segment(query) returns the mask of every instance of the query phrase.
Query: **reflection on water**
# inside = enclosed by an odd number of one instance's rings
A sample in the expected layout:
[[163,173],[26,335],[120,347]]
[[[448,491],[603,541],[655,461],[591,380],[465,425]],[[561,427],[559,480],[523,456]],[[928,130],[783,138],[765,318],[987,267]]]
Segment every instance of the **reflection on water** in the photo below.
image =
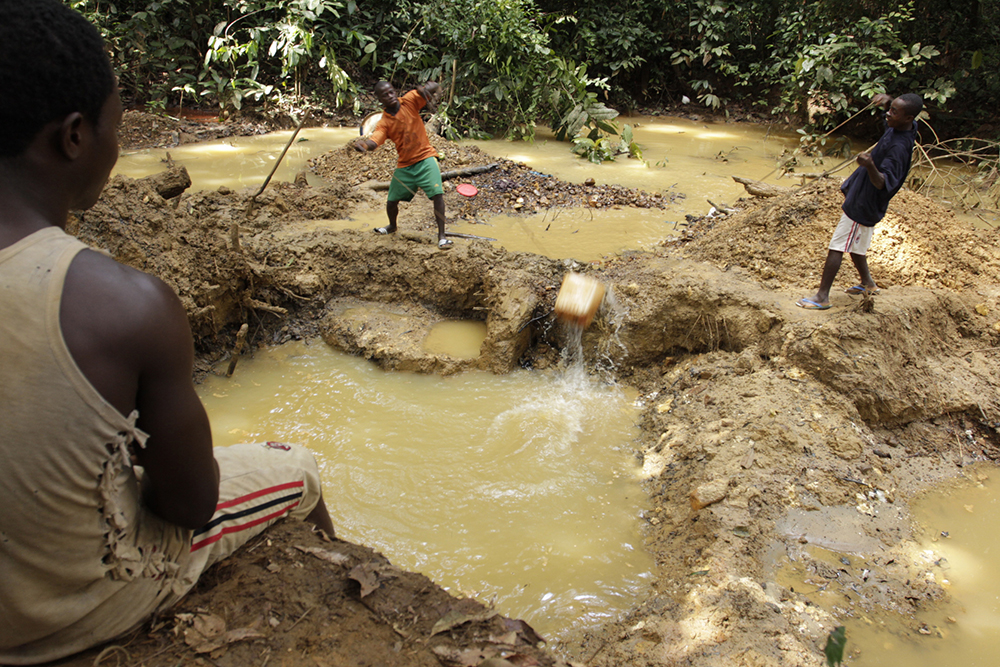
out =
[[[915,616],[884,613],[871,617],[861,613],[839,619],[846,625],[850,664],[859,667],[946,667],[993,666],[1000,648],[1000,533],[996,529],[996,518],[1000,503],[1000,487],[987,476],[995,469],[984,464],[977,469],[965,468],[968,478],[928,493],[913,505],[913,516],[923,533],[909,558],[948,592],[950,599],[938,608],[925,611]],[[824,548],[810,544],[805,550],[810,556],[834,570],[845,569],[843,561],[846,555],[854,571],[866,565],[864,558],[854,558],[853,553],[872,552],[872,539],[862,534],[837,536],[835,524],[832,539]],[[779,584],[807,593],[812,601],[827,609],[849,607],[836,587],[818,586],[800,564],[786,562],[778,575]],[[878,596],[878,587],[866,584],[865,595]],[[855,510],[846,508],[843,512],[856,514]]]
[[[173,162],[186,168],[192,180],[191,190],[214,190],[223,185],[235,190],[251,187],[259,188],[267,177],[292,134],[292,130],[251,137],[234,137],[198,143],[186,144],[166,149],[144,149],[122,153],[113,173],[139,178],[164,170],[167,152]],[[291,182],[299,172],[306,171],[311,184],[318,185],[323,181],[308,171],[306,164],[308,159],[340,147],[358,136],[357,128],[309,128],[301,130],[282,161],[272,180]]]
[[[930,629],[930,636],[906,632],[876,632],[874,626],[860,627],[855,639],[863,649],[858,659],[851,662],[861,667],[899,665],[910,667],[947,667],[994,666],[1000,651],[1000,532],[995,528],[1000,499],[1000,490],[995,482],[986,476],[994,469],[985,465],[977,471],[966,468],[969,478],[947,488],[929,493],[915,504],[914,515],[919,525],[924,527],[920,555],[927,563],[937,582],[946,588],[953,601],[941,610],[921,615],[918,621]],[[971,481],[982,477],[982,482]]]
[[211,417],[216,445],[275,438],[305,444],[319,457],[327,502],[340,536],[376,548],[399,566],[421,572],[456,593],[469,592],[511,616],[524,618],[543,633],[556,634],[620,613],[634,603],[651,575],[652,560],[642,547],[639,513],[645,505],[629,443],[636,436],[635,409],[619,389],[594,385],[582,372],[561,375],[522,371],[503,376],[474,372],[446,378],[382,371],[369,362],[339,353],[322,344],[291,343],[242,361],[232,380],[212,376],[198,389]]

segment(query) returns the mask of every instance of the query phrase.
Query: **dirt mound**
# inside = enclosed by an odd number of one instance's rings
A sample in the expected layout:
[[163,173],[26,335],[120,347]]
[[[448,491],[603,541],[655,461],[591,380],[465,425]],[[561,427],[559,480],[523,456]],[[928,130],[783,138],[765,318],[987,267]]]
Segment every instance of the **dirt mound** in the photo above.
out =
[[[842,195],[839,189],[839,180],[825,179],[790,194],[772,198],[741,200],[742,211],[715,219],[703,218],[690,226],[695,240],[687,246],[686,256],[711,262],[719,266],[741,266],[773,289],[796,287],[816,289],[830,237],[841,214]],[[885,217],[877,226],[868,259],[875,280],[881,286],[920,285],[933,289],[946,287],[957,290],[986,287],[1000,272],[1000,230],[984,231],[971,229],[957,222],[952,214],[925,197],[908,190],[902,190],[893,198]],[[857,283],[857,274],[846,257],[835,286],[846,287]]]
[[[398,154],[392,142],[388,141],[376,150],[362,153],[352,148],[353,140],[342,147],[311,159],[307,163],[312,171],[331,183],[345,183],[349,185],[357,185],[369,181],[390,181],[398,160]],[[480,166],[489,164],[496,160],[475,146],[461,146],[438,135],[428,134],[429,141],[439,154],[439,164],[442,172],[458,169],[469,166]]]
[[[475,185],[479,193],[472,197],[464,197],[455,193],[454,184],[446,180],[445,186],[448,216],[453,218],[479,219],[502,214],[531,214],[554,207],[604,208],[612,207],[665,208],[677,195],[656,194],[616,185],[598,185],[573,184],[533,170],[525,164],[491,156],[474,146],[463,146],[436,135],[429,135],[429,139],[438,152],[441,171],[448,180],[448,172],[472,170],[476,168],[493,167],[485,171],[457,176],[461,181]],[[310,160],[308,164],[311,170],[329,182],[355,185],[366,184],[386,190],[397,162],[397,153],[391,141],[374,151],[360,153],[351,148],[351,143]]]
[[264,124],[256,123],[221,123],[216,121],[200,122],[135,110],[126,110],[118,130],[120,146],[122,150],[132,150],[146,148],[167,148],[179,145],[233,136],[243,136],[263,133],[271,130]]
[[271,664],[292,667],[324,665],[409,665],[413,667],[439,667],[443,665],[477,665],[492,658],[514,661],[496,663],[553,667],[570,667],[538,647],[543,640],[525,622],[505,618],[476,600],[451,596],[422,575],[402,571],[368,548],[311,533],[306,524],[286,520],[249,544],[242,552],[251,557],[230,559],[212,569],[183,601],[146,632],[139,632],[112,648],[85,652],[61,664],[65,667],[89,667],[100,664],[140,664],[152,667],[191,664],[225,667]]
[[109,182],[96,206],[71,218],[66,230],[125,264],[160,277],[175,289],[188,313],[193,330],[204,354],[217,344],[216,338],[229,324],[246,321],[251,314],[286,315],[289,304],[307,302],[316,286],[302,265],[293,267],[294,257],[279,269],[271,265],[270,248],[262,249],[260,256],[246,250],[244,244],[254,235],[283,226],[289,220],[339,219],[365,199],[364,194],[342,185],[314,188],[286,183],[273,183],[257,199],[248,214],[249,191],[236,192],[224,187],[214,191],[200,191],[165,200],[155,189],[155,178],[135,180],[118,175]]

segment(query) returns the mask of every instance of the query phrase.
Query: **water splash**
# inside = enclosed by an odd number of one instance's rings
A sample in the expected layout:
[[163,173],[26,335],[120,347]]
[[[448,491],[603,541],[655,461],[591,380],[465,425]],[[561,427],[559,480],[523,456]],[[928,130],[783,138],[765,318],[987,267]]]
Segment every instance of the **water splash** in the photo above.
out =
[[[616,384],[615,376],[620,363],[627,355],[627,348],[620,338],[620,333],[629,314],[628,310],[617,298],[613,288],[607,288],[592,327],[597,334],[594,356],[594,370],[604,384],[612,385]],[[578,324],[566,321],[559,323],[563,341],[561,360],[566,373],[576,372],[585,374],[584,369],[585,356],[583,347],[584,329]]]
[[329,507],[342,537],[376,548],[402,567],[420,571],[447,588],[494,600],[503,614],[523,618],[544,634],[552,636],[617,615],[634,604],[655,566],[643,547],[641,513],[645,506],[635,460],[629,454],[635,436],[635,412],[620,387],[598,383],[582,364],[539,372],[518,371],[501,377],[477,371],[446,377],[384,372],[365,360],[336,352],[322,345],[296,343],[259,353],[242,368],[237,381],[211,377],[198,389],[212,418],[213,437],[219,445],[270,438],[305,444],[318,455]]

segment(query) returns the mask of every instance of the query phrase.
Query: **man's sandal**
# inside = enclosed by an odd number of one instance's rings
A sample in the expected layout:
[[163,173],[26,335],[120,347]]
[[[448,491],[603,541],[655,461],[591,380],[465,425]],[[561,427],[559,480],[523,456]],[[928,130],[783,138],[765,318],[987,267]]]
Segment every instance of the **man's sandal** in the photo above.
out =
[[382,235],[386,235],[390,234],[395,233],[396,229],[391,229],[388,227],[378,227],[373,230],[376,234]]
[[873,288],[868,288],[863,285],[859,284],[846,289],[845,292],[850,295],[860,295],[866,293],[870,295],[876,295],[880,293],[880,290],[877,286]]
[[439,249],[450,249],[454,244],[450,239],[444,238],[446,239],[440,239],[437,244]]

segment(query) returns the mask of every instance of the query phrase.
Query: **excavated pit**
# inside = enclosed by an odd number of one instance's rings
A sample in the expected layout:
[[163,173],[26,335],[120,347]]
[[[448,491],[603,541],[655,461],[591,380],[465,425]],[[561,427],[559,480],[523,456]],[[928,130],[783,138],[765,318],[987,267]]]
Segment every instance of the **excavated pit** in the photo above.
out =
[[[432,219],[417,221],[390,238],[303,224],[382,206],[367,188],[273,184],[247,213],[248,194],[222,190],[163,199],[152,181],[117,177],[95,207],[74,217],[68,229],[125,263],[160,276],[179,292],[196,335],[200,374],[227,357],[239,325],[249,324],[251,346],[314,337],[389,369],[448,374],[476,367],[498,373],[558,365],[566,334],[554,321],[553,305],[564,272],[582,271],[605,283],[614,299],[583,336],[584,361],[640,391],[642,438],[637,444],[653,509],[647,513],[647,545],[658,565],[653,591],[622,619],[579,633],[560,644],[560,657],[539,648],[531,629],[494,615],[480,603],[453,598],[418,576],[401,573],[361,547],[326,543],[300,526],[284,526],[220,566],[176,609],[129,640],[130,660],[158,666],[195,658],[196,645],[183,637],[197,609],[224,619],[228,628],[252,628],[255,636],[205,652],[214,665],[236,665],[281,659],[281,664],[481,665],[490,657],[521,665],[552,665],[570,659],[590,665],[815,665],[820,661],[827,632],[848,618],[889,613],[906,619],[949,598],[908,550],[913,537],[906,507],[908,499],[973,462],[1000,458],[1000,361],[1000,309],[998,233],[965,231],[930,201],[908,192],[897,198],[872,250],[872,269],[884,290],[867,305],[840,294],[829,312],[795,309],[794,300],[814,289],[838,202],[835,185],[825,184],[769,200],[741,202],[739,214],[698,222],[681,242],[588,265],[502,250],[483,241],[459,242],[448,252],[436,250]],[[847,512],[864,536],[853,566],[837,573],[802,551],[802,543],[823,539],[788,527],[798,512]],[[855,592],[843,608],[821,609],[804,594],[780,586],[767,563],[775,550],[797,560],[829,585]],[[478,359],[456,359],[422,349],[423,333],[447,318],[485,321],[487,335]],[[68,664],[92,664],[96,650]]]

